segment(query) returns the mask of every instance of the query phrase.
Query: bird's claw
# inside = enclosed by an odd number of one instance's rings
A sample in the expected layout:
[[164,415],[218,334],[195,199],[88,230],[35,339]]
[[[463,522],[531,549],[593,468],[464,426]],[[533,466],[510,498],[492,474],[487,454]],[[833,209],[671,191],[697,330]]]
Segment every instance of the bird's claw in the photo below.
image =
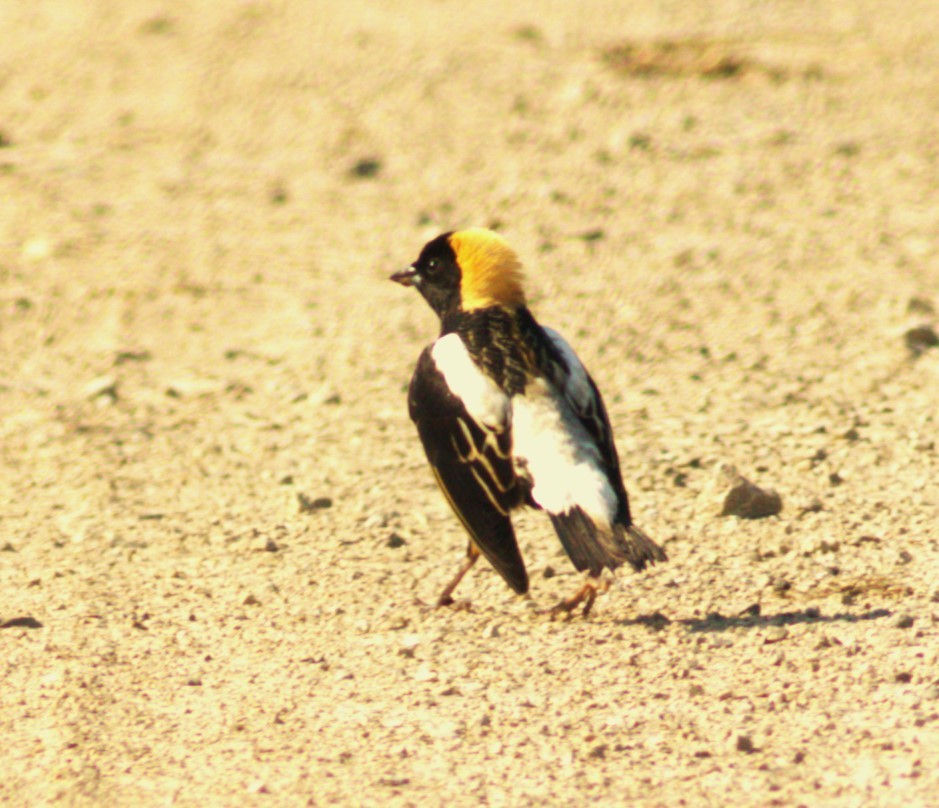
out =
[[456,600],[448,595],[447,597],[441,597],[436,604],[436,608],[448,607],[455,611],[464,611],[468,612],[472,611],[472,602],[468,599]]
[[582,605],[582,617],[588,617],[596,600],[599,591],[605,591],[608,585],[598,580],[588,580],[583,585],[574,595],[561,601],[553,607],[542,612],[549,615],[553,621],[560,616],[567,620],[571,619],[577,608]]

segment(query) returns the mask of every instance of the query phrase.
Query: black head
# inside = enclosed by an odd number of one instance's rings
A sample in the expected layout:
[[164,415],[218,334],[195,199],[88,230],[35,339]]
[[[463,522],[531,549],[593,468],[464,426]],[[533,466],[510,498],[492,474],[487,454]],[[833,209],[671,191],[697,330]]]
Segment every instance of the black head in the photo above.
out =
[[467,312],[492,307],[514,310],[525,305],[522,268],[517,256],[502,237],[490,230],[481,227],[442,234],[425,245],[417,261],[407,269],[393,275],[391,279],[406,286],[415,286],[442,320],[459,311]]
[[425,245],[416,261],[409,267],[392,275],[390,279],[405,286],[414,286],[421,294],[436,313],[442,318],[460,308],[461,290],[461,272],[455,252],[450,242],[451,232],[436,237]]

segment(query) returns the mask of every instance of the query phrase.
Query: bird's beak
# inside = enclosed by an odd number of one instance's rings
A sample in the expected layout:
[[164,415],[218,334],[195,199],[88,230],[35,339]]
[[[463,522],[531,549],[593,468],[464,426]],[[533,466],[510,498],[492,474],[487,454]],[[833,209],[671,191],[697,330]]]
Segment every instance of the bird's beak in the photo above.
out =
[[417,275],[417,271],[414,266],[410,266],[405,269],[397,272],[390,276],[390,280],[400,284],[406,287],[414,286],[418,282]]

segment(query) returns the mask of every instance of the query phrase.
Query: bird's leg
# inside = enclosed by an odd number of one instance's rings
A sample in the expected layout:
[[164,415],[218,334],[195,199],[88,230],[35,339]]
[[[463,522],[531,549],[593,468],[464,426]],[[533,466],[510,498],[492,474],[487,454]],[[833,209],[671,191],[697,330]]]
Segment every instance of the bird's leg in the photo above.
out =
[[577,607],[583,604],[582,616],[586,618],[589,614],[597,597],[598,592],[605,592],[609,587],[609,582],[598,577],[590,574],[576,593],[569,598],[563,600],[546,612],[553,619],[562,614],[569,618]]
[[454,578],[450,581],[441,594],[437,602],[438,607],[453,605],[454,601],[452,595],[454,591],[463,578],[478,560],[480,552],[473,541],[468,542],[467,555]]

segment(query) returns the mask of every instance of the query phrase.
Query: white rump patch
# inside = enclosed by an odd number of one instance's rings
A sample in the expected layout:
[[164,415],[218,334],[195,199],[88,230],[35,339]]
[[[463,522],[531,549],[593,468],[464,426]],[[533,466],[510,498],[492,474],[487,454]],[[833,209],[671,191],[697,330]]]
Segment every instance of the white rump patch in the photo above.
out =
[[[527,387],[524,394],[513,398],[513,429],[514,453],[520,473],[532,479],[532,498],[549,513],[564,513],[578,505],[599,524],[611,524],[618,507],[616,495],[602,468],[598,449],[565,400],[543,379],[538,379]],[[577,364],[586,385],[586,375],[578,360]]]
[[462,400],[469,414],[478,424],[501,430],[510,424],[511,414],[509,398],[493,380],[474,362],[461,338],[456,334],[451,333],[438,339],[431,350],[432,357],[452,393]]

